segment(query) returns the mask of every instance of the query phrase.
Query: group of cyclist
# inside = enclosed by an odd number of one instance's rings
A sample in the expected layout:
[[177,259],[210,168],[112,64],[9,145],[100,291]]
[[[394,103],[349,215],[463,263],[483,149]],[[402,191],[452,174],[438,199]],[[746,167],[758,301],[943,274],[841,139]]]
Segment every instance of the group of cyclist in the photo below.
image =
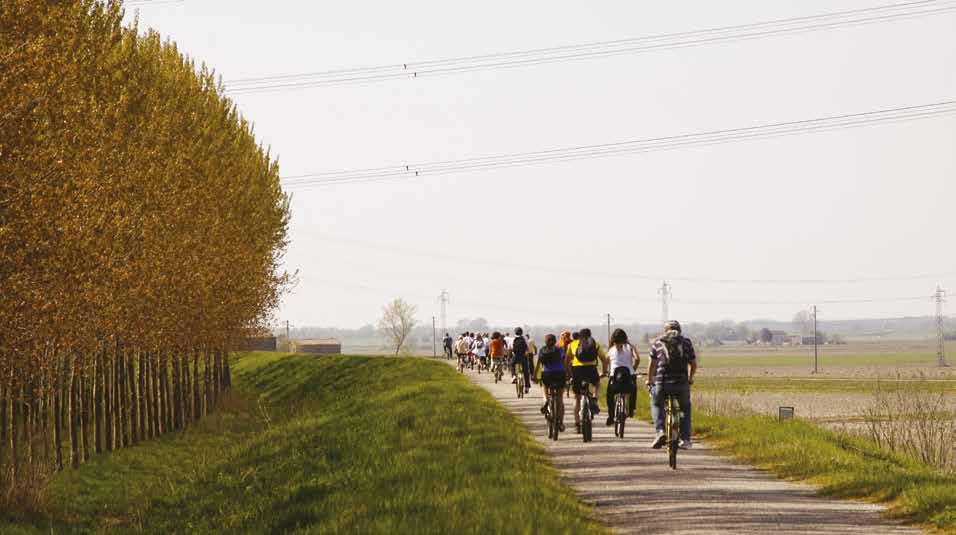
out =
[[[564,390],[570,384],[574,397],[574,415],[576,432],[581,433],[580,415],[582,399],[589,403],[593,415],[600,412],[596,395],[602,377],[609,377],[606,397],[607,407],[612,407],[616,393],[627,393],[629,417],[633,417],[636,403],[638,372],[641,360],[637,344],[630,341],[624,329],[615,329],[611,335],[608,349],[603,347],[586,327],[575,333],[565,331],[558,337],[550,333],[545,337],[543,346],[537,348],[531,336],[516,327],[514,334],[462,332],[455,341],[446,333],[443,341],[446,357],[451,358],[454,353],[462,364],[476,358],[478,365],[487,368],[509,365],[513,383],[517,381],[519,372],[523,376],[526,394],[532,382],[539,383],[545,404],[540,410],[546,413],[548,396],[553,392],[557,394],[559,430],[564,431]],[[679,448],[691,448],[691,411],[690,390],[697,368],[696,354],[691,340],[683,336],[679,321],[667,321],[664,326],[663,333],[650,344],[645,384],[651,397],[651,414],[657,434],[651,446],[657,450],[664,445],[664,398],[669,395],[677,397],[681,412]],[[614,425],[613,415],[609,414],[606,421],[607,426]]]

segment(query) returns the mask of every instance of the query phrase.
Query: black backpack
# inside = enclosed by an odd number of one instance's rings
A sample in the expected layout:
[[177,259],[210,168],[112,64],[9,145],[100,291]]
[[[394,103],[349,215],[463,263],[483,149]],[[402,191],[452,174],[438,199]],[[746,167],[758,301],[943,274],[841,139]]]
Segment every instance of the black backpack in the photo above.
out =
[[665,348],[662,363],[667,371],[686,374],[686,370],[688,362],[685,356],[685,338],[678,336],[673,338],[662,338],[661,341]]
[[522,357],[526,354],[528,350],[528,346],[526,341],[523,336],[519,336],[514,339],[512,346],[512,351],[515,357]]
[[579,340],[575,355],[578,361],[584,363],[588,363],[595,362],[598,357],[598,352],[596,343],[593,338],[588,338]]
[[559,361],[561,357],[561,350],[556,346],[549,348],[546,346],[541,348],[538,357],[539,362],[543,365],[550,365]]

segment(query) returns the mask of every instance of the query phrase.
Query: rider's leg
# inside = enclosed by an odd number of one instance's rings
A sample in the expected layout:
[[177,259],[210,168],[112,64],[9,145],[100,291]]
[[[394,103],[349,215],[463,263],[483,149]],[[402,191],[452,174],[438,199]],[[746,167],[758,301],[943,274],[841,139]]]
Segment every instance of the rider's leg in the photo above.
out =
[[654,385],[651,390],[651,415],[656,430],[658,434],[662,434],[664,431],[664,426],[663,389],[662,385]]
[[530,390],[531,380],[530,382],[531,368],[528,357],[523,357],[521,364],[522,370],[525,382],[525,388],[526,392]]
[[633,419],[634,415],[636,406],[637,389],[636,378],[632,375],[630,382],[628,390],[628,417]]
[[691,407],[690,384],[678,385],[679,391],[678,402],[679,402],[681,414],[680,425],[680,431],[681,439],[690,443],[691,435]]
[[563,425],[564,419],[564,405],[563,388],[557,388],[557,404],[558,420],[559,424]]
[[614,395],[615,395],[617,386],[613,378],[614,376],[612,375],[608,382],[606,390],[606,406],[608,410],[609,418],[614,412]]

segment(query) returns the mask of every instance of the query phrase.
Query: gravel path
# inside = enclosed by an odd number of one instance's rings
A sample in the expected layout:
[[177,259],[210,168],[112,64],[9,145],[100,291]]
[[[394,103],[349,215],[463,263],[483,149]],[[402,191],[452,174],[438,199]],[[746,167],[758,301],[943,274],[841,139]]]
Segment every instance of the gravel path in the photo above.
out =
[[546,423],[539,410],[543,402],[538,385],[533,385],[531,396],[519,400],[509,379],[496,385],[490,375],[465,371],[472,381],[488,390],[507,407],[520,417],[551,455],[553,463],[562,473],[564,480],[595,508],[596,518],[619,532],[650,534],[675,533],[753,533],[796,534],[865,533],[918,534],[921,530],[897,524],[880,514],[884,508],[877,505],[829,499],[817,496],[812,486],[783,481],[767,473],[720,456],[698,442],[693,449],[679,452],[677,471],[669,469],[664,451],[649,448],[654,433],[651,426],[637,419],[629,420],[624,439],[615,438],[612,427],[604,427],[605,412],[597,416],[593,443],[585,444],[573,431],[573,398],[567,411],[565,422],[569,432],[561,435],[557,442],[548,440]]

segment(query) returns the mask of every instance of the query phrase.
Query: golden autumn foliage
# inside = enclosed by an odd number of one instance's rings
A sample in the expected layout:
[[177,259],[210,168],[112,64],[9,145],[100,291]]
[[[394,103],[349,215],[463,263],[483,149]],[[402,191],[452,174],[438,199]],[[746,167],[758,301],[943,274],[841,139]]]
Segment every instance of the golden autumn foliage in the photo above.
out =
[[286,241],[289,204],[279,185],[278,167],[205,66],[198,67],[155,33],[122,26],[121,2],[6,0],[0,2],[0,399],[0,492],[9,493],[28,466],[77,464],[94,454],[184,427],[204,413],[230,383],[226,353],[268,317],[288,281],[278,266]]

